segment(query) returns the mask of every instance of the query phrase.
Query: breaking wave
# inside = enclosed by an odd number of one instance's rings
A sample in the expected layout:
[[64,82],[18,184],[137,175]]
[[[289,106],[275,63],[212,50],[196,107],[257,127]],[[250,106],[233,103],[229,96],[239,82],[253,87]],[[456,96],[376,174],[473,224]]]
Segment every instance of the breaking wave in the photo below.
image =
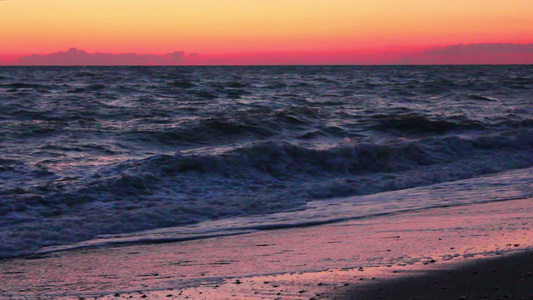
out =
[[[471,190],[480,191],[474,185],[484,186],[496,195],[484,197],[490,201],[503,200],[497,182],[483,177],[513,175],[522,178],[511,185],[515,196],[532,187],[523,184],[531,173],[517,170],[533,166],[532,72],[530,66],[324,67],[279,67],[134,68],[0,68],[0,258],[35,253],[46,247],[61,247],[113,235],[136,234],[141,231],[202,224],[208,233],[219,234],[213,222],[232,224],[236,228],[274,228],[291,222],[269,223],[277,214],[300,212],[294,224],[313,224],[336,219],[337,215],[317,215],[310,210],[309,203],[356,203],[348,218],[356,211],[376,214],[449,204],[440,198],[420,199],[418,203],[400,197],[391,205],[373,206],[387,197],[384,192],[426,187],[469,178]],[[259,227],[243,227],[235,218],[261,221]],[[367,194],[365,201],[336,199]],[[323,212],[343,215],[342,211]]]

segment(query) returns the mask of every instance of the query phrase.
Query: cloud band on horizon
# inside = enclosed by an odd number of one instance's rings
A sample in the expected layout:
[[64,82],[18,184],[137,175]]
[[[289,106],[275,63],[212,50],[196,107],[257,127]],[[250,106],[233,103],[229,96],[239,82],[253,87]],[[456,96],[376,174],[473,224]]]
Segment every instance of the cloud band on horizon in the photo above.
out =
[[533,43],[523,44],[481,43],[483,44],[461,44],[439,47],[433,47],[421,51],[377,53],[343,52],[316,53],[296,52],[248,53],[244,54],[224,55],[213,54],[200,56],[196,53],[186,54],[180,51],[162,55],[127,53],[114,54],[106,53],[95,53],[91,54],[76,48],[49,54],[35,54],[18,58],[18,62],[9,63],[13,65],[40,66],[48,65],[67,66],[81,65],[86,66],[112,66],[129,65],[133,66],[178,65],[257,65],[296,64],[343,64],[380,65],[403,64],[409,65],[420,64],[533,64]]
[[130,53],[113,54],[107,53],[98,53],[90,54],[83,50],[79,50],[76,48],[71,48],[67,51],[62,51],[45,55],[35,54],[28,56],[20,57],[18,61],[20,65],[34,65],[39,66],[46,65],[69,66],[81,65],[88,66],[107,66],[130,65],[180,65],[184,63],[185,52],[179,51],[163,55],[154,55]]

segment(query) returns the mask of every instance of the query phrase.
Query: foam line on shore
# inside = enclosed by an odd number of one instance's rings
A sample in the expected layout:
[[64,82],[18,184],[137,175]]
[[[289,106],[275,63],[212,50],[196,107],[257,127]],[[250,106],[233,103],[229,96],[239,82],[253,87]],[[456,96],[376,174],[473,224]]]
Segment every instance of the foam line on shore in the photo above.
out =
[[481,258],[501,253],[511,253],[532,249],[533,201],[529,199],[434,209],[318,226],[258,232],[240,235],[164,244],[150,244],[78,250],[45,255],[37,259],[20,258],[0,261],[0,273],[4,277],[0,287],[0,297],[19,299],[55,298],[76,299],[80,297],[95,297],[105,299],[116,299],[115,294],[122,298],[179,299],[222,299],[237,298],[258,299],[285,296],[289,299],[333,295],[344,289],[394,276],[402,276],[414,270],[424,270]]

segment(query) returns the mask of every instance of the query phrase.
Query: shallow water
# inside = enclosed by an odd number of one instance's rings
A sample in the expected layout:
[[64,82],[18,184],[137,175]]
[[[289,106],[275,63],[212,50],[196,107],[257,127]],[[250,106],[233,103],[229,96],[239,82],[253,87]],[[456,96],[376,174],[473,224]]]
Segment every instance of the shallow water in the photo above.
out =
[[[474,201],[497,201],[531,194],[531,168],[533,164],[533,74],[531,66],[432,66],[426,67],[166,67],[109,68],[89,67],[0,68],[0,258],[87,244],[104,244],[126,238],[130,240],[178,239],[210,233],[214,234],[310,224],[420,208],[471,203],[472,197],[464,197],[463,185],[473,195],[485,194]],[[429,191],[440,184],[459,197],[441,197]],[[418,198],[410,194],[418,187],[430,194]],[[175,233],[166,236],[146,230]],[[476,180],[454,182],[468,177]],[[202,231],[189,231],[196,226]]]

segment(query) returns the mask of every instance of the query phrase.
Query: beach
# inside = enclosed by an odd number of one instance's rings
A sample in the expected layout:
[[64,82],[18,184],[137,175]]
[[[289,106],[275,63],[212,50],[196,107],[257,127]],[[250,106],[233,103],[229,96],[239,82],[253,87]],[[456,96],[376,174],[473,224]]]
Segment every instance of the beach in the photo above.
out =
[[[526,65],[469,66],[335,66],[77,67],[0,67],[0,299],[111,299],[122,298],[181,299],[344,299],[368,297],[419,297],[414,286],[435,286],[418,283],[446,272],[499,257],[506,259],[531,251],[533,171],[532,68]],[[517,275],[505,269],[503,278],[527,279],[527,271]],[[500,277],[476,276],[501,284],[502,291],[508,287]],[[528,297],[510,288],[504,296]],[[521,267],[528,268],[527,254],[518,259]],[[470,297],[465,293],[451,295],[442,292],[443,297]],[[500,298],[497,292],[485,296]]]
[[[414,292],[413,286],[425,286],[424,280],[441,281],[450,276],[447,272],[472,263],[476,266],[466,272],[477,272],[475,278],[482,278],[484,273],[497,263],[496,272],[501,276],[491,280],[495,289],[486,295],[490,299],[513,294],[516,290],[507,290],[507,285],[519,279],[530,280],[531,258],[530,254],[533,247],[533,200],[529,199],[430,209],[316,226],[264,231],[247,234],[173,243],[127,245],[60,252],[44,255],[2,260],[0,266],[2,277],[0,297],[11,299],[77,299],[81,298],[114,299],[124,298],[181,299],[378,299],[380,294],[373,291],[400,293]],[[508,261],[514,267],[518,264],[521,268],[514,272],[505,267]],[[417,275],[423,279],[409,280],[404,290],[404,279]],[[442,281],[451,290],[454,286],[454,282]],[[394,294],[389,299],[403,299]]]
[[26,1],[0,0],[0,73],[0,300],[117,300],[121,299],[366,300],[533,299],[533,1],[424,1],[420,0],[340,1],[271,0],[267,1],[72,0]]
[[355,289],[346,293],[345,299],[430,299],[527,299],[533,299],[533,279],[532,275],[533,265],[533,252],[529,251],[524,253],[508,254],[501,254],[494,258],[483,259],[467,263],[460,267],[445,266],[438,270],[416,273],[404,278],[374,284],[370,287]]

